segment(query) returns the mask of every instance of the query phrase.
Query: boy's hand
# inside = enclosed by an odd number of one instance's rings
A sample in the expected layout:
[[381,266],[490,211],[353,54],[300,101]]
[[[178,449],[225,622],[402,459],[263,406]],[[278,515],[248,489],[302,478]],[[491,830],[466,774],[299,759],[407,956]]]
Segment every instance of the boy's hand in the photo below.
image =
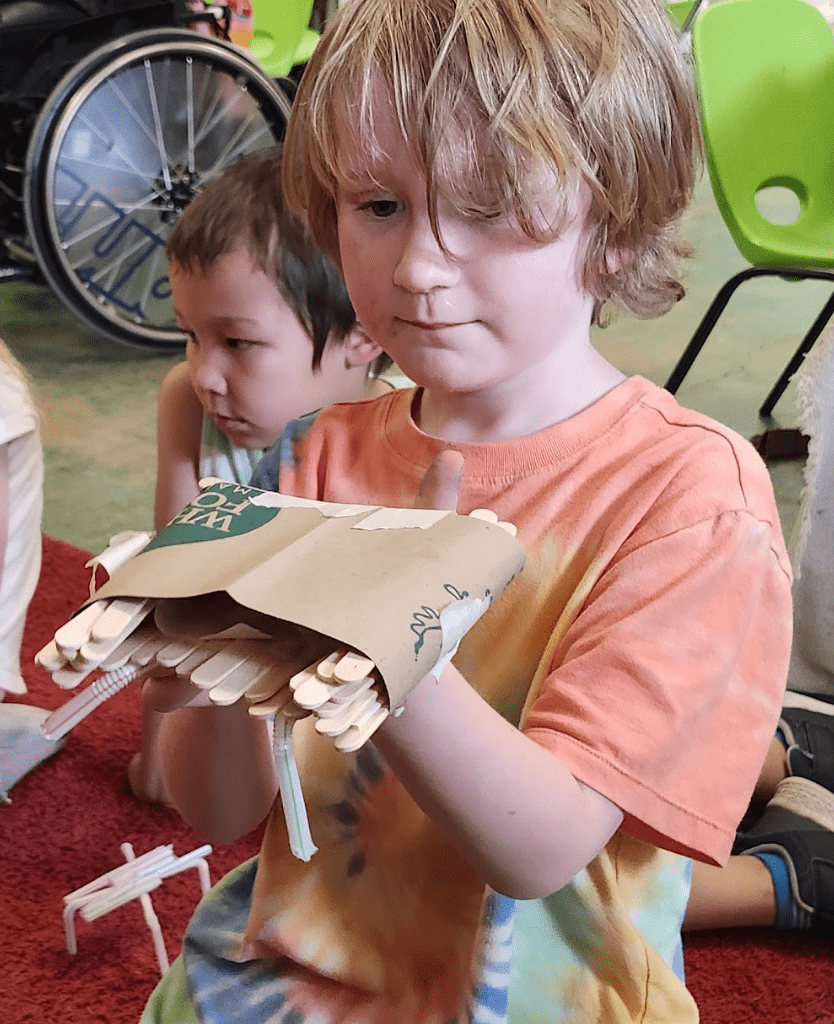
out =
[[164,713],[187,707],[208,707],[212,705],[208,692],[200,689],[191,683],[189,679],[180,677],[173,673],[163,676],[152,676],[143,683],[142,694],[143,705],[147,710]]
[[[157,667],[144,684],[143,701],[148,710],[165,713],[187,707],[223,707],[235,702],[246,692],[250,700],[255,696],[249,692],[247,683],[260,690],[258,700],[265,701],[273,694],[285,690],[290,679],[314,660],[320,659],[330,652],[333,643],[326,638],[308,631],[297,630],[289,627],[280,641],[252,641],[251,663],[244,661],[225,675],[215,686],[210,679],[199,678],[200,668],[191,675],[183,675]],[[252,668],[260,664],[269,666],[269,673],[260,673],[257,681],[253,676]],[[263,644],[263,653],[257,649]]]
[[419,484],[414,504],[415,508],[424,509],[456,511],[465,458],[460,452],[448,449],[440,452],[433,460]]

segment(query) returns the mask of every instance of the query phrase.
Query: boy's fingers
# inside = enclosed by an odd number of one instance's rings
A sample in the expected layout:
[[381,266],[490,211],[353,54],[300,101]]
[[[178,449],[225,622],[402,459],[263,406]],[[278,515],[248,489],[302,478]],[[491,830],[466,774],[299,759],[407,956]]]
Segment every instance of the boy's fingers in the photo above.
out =
[[427,470],[418,487],[415,503],[415,508],[456,511],[459,491],[464,465],[464,458],[461,453],[453,450],[443,450],[435,457]]
[[172,674],[167,676],[151,677],[144,683],[142,695],[144,706],[161,714],[187,707],[212,706],[208,691],[198,688],[187,679]]

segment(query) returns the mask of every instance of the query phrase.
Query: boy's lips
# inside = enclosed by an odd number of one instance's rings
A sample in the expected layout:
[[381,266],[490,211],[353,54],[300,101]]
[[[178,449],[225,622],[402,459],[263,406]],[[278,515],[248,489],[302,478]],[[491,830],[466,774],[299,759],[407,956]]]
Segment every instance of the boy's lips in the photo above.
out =
[[436,331],[461,326],[463,322],[438,322],[417,320],[405,318],[400,318],[403,323],[421,330],[432,331]]
[[217,426],[221,429],[239,429],[248,425],[245,420],[235,417],[226,416],[218,414],[213,414],[213,418]]

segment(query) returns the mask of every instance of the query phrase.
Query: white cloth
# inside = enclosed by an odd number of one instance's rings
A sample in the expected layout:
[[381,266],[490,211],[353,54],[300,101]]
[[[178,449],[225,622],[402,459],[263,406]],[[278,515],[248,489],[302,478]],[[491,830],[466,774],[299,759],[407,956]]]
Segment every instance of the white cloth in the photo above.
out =
[[808,355],[797,377],[798,396],[800,405],[800,429],[810,438],[802,503],[791,543],[791,555],[794,572],[794,637],[788,684],[790,690],[834,697],[834,328],[829,328]]
[[43,500],[43,464],[37,417],[24,382],[14,371],[7,369],[0,379],[0,444],[7,445],[9,461],[9,478],[8,493],[2,498],[8,505],[8,536],[0,581],[0,688],[19,695],[27,691],[20,672],[20,651],[26,611],[38,581],[41,559],[41,523]]
[[64,738],[56,741],[45,739],[40,727],[52,712],[20,703],[2,702],[0,706],[0,802],[9,803],[8,791],[35,766],[55,753],[65,742]]

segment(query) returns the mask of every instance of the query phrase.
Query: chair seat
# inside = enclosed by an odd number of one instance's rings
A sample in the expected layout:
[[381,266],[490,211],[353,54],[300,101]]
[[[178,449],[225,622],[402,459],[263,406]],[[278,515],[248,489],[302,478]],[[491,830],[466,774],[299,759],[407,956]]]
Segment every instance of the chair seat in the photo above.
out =
[[[796,271],[784,277],[830,279],[834,273],[834,33],[818,8],[804,0],[728,0],[699,9],[692,26],[692,47],[698,87],[705,154],[716,203],[738,250],[753,267],[735,275],[721,287],[667,381],[667,388],[675,393],[738,285],[752,277],[780,273],[784,267]],[[760,415],[768,417],[784,388],[834,313],[834,295],[825,304],[761,408]],[[797,218],[790,223],[771,223],[756,205],[764,190],[787,189],[798,203]]]

